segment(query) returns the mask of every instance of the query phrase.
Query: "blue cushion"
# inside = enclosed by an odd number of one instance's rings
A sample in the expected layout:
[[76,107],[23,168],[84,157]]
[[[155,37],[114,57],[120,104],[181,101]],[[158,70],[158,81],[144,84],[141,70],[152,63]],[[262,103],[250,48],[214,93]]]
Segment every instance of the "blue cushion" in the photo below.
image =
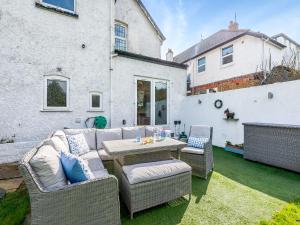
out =
[[84,162],[81,158],[73,154],[62,151],[61,154],[61,162],[66,176],[68,180],[72,183],[82,182],[91,179],[95,178],[94,177],[87,165]]
[[188,147],[198,148],[203,149],[205,144],[206,143],[210,140],[208,138],[198,137],[189,137],[188,142]]

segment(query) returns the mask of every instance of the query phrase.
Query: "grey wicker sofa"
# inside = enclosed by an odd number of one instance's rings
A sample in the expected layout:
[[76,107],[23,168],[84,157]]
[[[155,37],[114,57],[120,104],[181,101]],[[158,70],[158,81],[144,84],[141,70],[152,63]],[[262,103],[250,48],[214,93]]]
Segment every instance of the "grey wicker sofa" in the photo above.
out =
[[[46,140],[38,147],[32,150],[24,156],[20,163],[19,168],[24,178],[30,196],[31,210],[31,225],[38,225],[46,224],[57,225],[80,225],[84,224],[89,225],[120,225],[120,211],[119,196],[118,181],[116,177],[108,174],[104,176],[95,177],[95,179],[84,182],[73,184],[67,184],[61,188],[51,189],[45,188],[33,168],[31,161],[43,146],[48,146],[50,140]],[[95,163],[95,157],[92,162]]]
[[182,149],[180,155],[180,159],[188,164],[192,167],[193,175],[199,176],[199,177],[207,179],[208,174],[213,170],[214,166],[213,157],[212,142],[213,132],[213,128],[208,126],[204,126],[196,125],[195,126],[191,126],[189,136],[196,137],[204,137],[208,138],[209,141],[204,145],[204,149],[197,149],[190,147],[186,147]]

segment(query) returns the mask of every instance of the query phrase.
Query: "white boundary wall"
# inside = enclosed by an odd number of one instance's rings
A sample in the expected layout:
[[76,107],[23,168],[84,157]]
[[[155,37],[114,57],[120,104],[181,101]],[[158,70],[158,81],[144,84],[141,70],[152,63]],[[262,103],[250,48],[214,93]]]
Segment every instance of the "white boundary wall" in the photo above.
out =
[[[234,144],[239,144],[244,142],[244,134],[242,122],[252,122],[275,123],[300,125],[300,80],[287,82],[236,90],[187,97],[182,103],[181,112],[181,122],[186,124],[186,130],[188,133],[190,125],[208,125],[213,126],[214,130],[213,144],[217,146],[224,147],[226,139]],[[228,121],[224,120],[224,112],[227,108],[236,113],[236,118],[239,118],[239,121]],[[223,100],[223,107],[220,109],[215,109],[214,102],[218,99]],[[272,92],[274,95],[273,99],[268,99],[268,92]],[[201,100],[201,105],[197,102]]]

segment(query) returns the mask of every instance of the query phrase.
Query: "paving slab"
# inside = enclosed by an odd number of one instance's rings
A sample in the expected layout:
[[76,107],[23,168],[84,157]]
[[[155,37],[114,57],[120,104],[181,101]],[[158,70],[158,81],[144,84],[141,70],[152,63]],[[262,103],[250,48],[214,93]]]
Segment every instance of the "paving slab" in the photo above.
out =
[[4,189],[7,192],[13,192],[17,190],[21,185],[23,182],[23,178],[16,178],[14,179],[0,180],[0,189]]

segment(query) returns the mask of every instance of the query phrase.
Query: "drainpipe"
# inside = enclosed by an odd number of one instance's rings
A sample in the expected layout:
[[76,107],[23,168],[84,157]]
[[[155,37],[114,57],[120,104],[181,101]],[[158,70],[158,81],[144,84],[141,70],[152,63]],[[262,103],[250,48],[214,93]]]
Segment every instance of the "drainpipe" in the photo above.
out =
[[113,78],[112,80],[113,72],[113,55],[114,47],[113,43],[114,35],[113,30],[114,32],[114,4],[115,0],[111,0],[110,3],[110,51],[109,74],[110,78],[109,79],[110,87],[109,108],[110,106],[109,121],[110,127],[112,127],[112,90],[112,84]]

